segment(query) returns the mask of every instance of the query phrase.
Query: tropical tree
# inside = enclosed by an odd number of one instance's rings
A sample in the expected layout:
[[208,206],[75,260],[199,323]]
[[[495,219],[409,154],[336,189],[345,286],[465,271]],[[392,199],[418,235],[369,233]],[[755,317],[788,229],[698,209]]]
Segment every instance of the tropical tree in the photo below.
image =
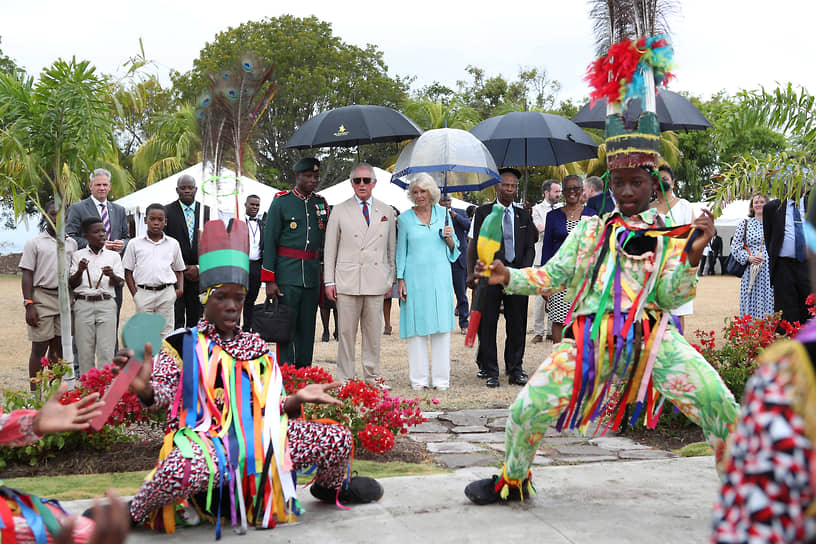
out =
[[655,36],[661,34],[670,35],[668,19],[679,11],[678,1],[670,0],[590,0],[590,18],[593,24],[593,29],[595,36],[596,56],[605,55],[610,46],[625,39],[635,39],[641,36]]
[[201,134],[193,105],[184,104],[174,111],[163,112],[155,116],[151,123],[151,136],[141,144],[132,159],[134,176],[138,185],[148,185],[172,175],[201,161]]
[[113,174],[112,183],[122,195],[130,177],[116,163],[117,154],[112,139],[112,113],[107,103],[105,83],[88,61],[60,60],[43,71],[35,85],[32,78],[20,72],[14,75],[0,74],[0,183],[0,187],[13,200],[15,214],[21,214],[25,209],[26,199],[32,199],[42,212],[39,194],[40,188],[46,188],[53,196],[57,210],[57,263],[63,356],[70,361],[72,357],[71,322],[67,272],[65,265],[65,212],[68,204],[80,197],[82,184],[81,179],[97,166],[106,166]]
[[424,130],[428,130],[440,128],[453,128],[468,130],[480,122],[481,118],[478,112],[473,108],[468,106],[459,96],[455,95],[445,102],[423,98],[417,99],[408,99],[403,106],[403,112]]
[[[344,42],[332,32],[331,25],[314,17],[300,18],[289,15],[279,17],[247,22],[218,34],[212,42],[205,45],[190,72],[170,74],[175,87],[184,101],[197,101],[203,91],[210,87],[209,74],[219,74],[223,67],[236,66],[247,53],[251,53],[263,63],[274,66],[273,78],[279,89],[277,95],[258,124],[258,134],[249,142],[258,159],[258,177],[263,181],[274,182],[278,186],[284,185],[292,166],[302,154],[298,151],[284,148],[286,142],[303,122],[322,111],[352,104],[372,104],[397,107],[407,94],[403,80],[390,78],[381,52],[372,44],[362,48]],[[347,151],[335,148],[321,152],[321,177],[333,179],[348,167]],[[367,158],[379,163],[389,153],[386,148],[378,157],[370,157],[371,150],[366,149]]]
[[[0,48],[0,73],[13,74],[19,70],[19,68],[13,60],[4,54]],[[0,42],[2,41],[0,38]]]

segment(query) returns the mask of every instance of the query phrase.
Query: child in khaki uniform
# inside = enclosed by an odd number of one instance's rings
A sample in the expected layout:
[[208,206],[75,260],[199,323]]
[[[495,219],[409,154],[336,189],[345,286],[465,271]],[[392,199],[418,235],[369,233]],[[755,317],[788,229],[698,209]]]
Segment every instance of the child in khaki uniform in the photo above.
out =
[[81,223],[83,235],[89,245],[73,254],[69,283],[74,292],[74,314],[76,343],[80,373],[85,373],[92,367],[106,364],[112,360],[114,355],[117,330],[116,319],[117,309],[113,287],[122,283],[124,272],[121,260],[117,252],[104,248],[107,232],[100,217],[87,217]]
[[[45,211],[50,221],[44,218],[45,230],[37,236],[26,243],[19,266],[22,271],[22,291],[29,337],[32,343],[29,361],[29,377],[33,378],[41,369],[41,359],[48,352],[49,359],[53,362],[62,357],[58,292],[57,263],[57,245],[55,237],[56,209],[53,202],[46,204]],[[66,270],[70,267],[71,259],[77,248],[77,243],[67,236],[65,240],[66,260]],[[33,391],[35,384],[30,384]]]
[[172,332],[174,321],[174,306],[177,298],[183,295],[183,285],[182,272],[186,269],[179,244],[174,238],[165,235],[163,231],[166,221],[166,214],[164,206],[154,203],[147,207],[145,221],[147,232],[144,236],[132,239],[125,251],[122,262],[125,272],[125,281],[135,303],[136,311],[160,315],[166,319],[161,334],[163,338]]

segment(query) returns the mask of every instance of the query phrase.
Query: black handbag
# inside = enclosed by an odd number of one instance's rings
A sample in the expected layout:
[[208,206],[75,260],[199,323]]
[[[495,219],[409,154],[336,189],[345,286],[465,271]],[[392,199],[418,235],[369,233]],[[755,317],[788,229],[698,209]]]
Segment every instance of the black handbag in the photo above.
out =
[[268,299],[262,304],[258,304],[253,307],[252,327],[266,342],[283,343],[287,343],[291,341],[292,335],[294,312],[287,306],[279,304],[278,298],[275,298],[273,302]]
[[[748,266],[748,262],[741,264],[739,262],[732,253],[728,257],[725,264],[725,272],[730,275],[742,277]],[[744,224],[743,239],[743,247],[746,247],[747,227],[747,220]]]

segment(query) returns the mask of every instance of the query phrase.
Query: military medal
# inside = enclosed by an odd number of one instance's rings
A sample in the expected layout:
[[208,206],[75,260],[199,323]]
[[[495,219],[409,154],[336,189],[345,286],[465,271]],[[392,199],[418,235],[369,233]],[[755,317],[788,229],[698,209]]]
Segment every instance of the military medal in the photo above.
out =
[[290,223],[290,229],[294,230],[298,228],[297,222],[296,222],[294,217],[292,217],[292,221]]

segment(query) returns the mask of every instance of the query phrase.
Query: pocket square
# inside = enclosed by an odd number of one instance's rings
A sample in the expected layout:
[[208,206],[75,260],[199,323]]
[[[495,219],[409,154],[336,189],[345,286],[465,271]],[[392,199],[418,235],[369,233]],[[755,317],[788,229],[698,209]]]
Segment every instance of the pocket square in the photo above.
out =
[[379,221],[384,222],[388,221],[388,219],[386,215],[382,216],[381,220]]

